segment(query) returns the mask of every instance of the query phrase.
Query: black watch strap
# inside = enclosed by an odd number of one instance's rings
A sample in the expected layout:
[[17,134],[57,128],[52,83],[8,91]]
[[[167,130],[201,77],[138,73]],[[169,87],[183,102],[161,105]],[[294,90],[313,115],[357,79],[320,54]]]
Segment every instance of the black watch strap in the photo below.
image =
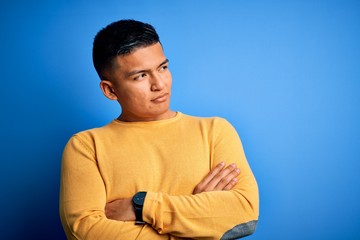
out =
[[135,214],[136,216],[135,225],[143,225],[146,223],[143,221],[142,214],[142,208],[138,207],[135,207]]
[[144,225],[145,223],[143,220],[142,216],[143,208],[144,203],[146,195],[146,192],[139,192],[135,194],[132,200],[132,201],[134,207],[136,219],[135,224],[138,225]]

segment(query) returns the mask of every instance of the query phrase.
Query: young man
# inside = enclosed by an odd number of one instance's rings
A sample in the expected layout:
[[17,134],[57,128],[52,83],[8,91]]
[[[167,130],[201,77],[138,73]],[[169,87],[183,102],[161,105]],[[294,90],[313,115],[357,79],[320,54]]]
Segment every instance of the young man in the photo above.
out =
[[80,132],[71,137],[63,152],[60,200],[60,213],[63,226],[69,239],[145,239],[149,240],[186,238],[193,239],[236,239],[253,233],[257,224],[259,204],[257,184],[245,157],[240,140],[234,128],[223,118],[204,118],[194,117],[170,110],[170,103],[172,78],[168,67],[169,61],[165,56],[158,35],[151,25],[132,20],[122,20],[109,25],[98,33],[94,40],[93,53],[94,65],[101,79],[100,88],[107,98],[118,101],[122,110],[119,117],[103,127]]

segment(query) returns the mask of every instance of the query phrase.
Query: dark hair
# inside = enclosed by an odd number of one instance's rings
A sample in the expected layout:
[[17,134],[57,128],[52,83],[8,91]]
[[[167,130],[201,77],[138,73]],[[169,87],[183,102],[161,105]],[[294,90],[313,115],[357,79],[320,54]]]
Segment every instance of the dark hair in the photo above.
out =
[[149,46],[154,44],[160,42],[159,37],[154,28],[154,27],[149,24],[133,20],[119,20],[121,21],[113,22],[98,32],[94,39],[93,46],[93,64],[100,78],[101,79],[105,79],[104,73],[113,63],[114,57],[121,55],[126,55],[131,53],[136,49]]

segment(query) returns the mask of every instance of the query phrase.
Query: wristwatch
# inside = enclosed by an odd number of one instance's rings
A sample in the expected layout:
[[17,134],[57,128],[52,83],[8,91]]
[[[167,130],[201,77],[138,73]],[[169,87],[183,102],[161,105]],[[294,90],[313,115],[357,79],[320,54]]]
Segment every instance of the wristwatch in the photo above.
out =
[[142,216],[142,212],[145,198],[146,196],[146,192],[137,192],[133,197],[132,201],[135,211],[136,218],[135,225],[144,225],[145,223],[143,220]]

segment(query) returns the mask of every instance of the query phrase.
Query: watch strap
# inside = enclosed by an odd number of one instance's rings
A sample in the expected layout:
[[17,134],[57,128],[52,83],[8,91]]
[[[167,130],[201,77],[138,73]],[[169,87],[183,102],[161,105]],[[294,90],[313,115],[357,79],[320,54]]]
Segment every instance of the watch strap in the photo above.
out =
[[136,215],[135,225],[143,225],[146,223],[143,221],[142,214],[142,207],[139,207],[135,206],[135,217]]

